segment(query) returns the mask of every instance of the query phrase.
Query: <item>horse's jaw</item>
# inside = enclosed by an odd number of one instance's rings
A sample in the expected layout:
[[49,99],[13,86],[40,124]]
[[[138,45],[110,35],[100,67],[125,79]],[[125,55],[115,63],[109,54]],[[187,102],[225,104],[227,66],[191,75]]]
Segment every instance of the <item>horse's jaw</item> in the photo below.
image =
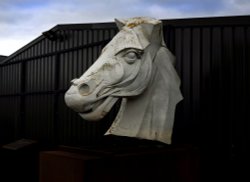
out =
[[108,112],[109,114],[109,112],[112,108],[114,104],[118,101],[118,98],[116,97],[107,97],[103,102],[94,109],[89,112],[80,112],[79,115],[84,119],[90,121],[98,121],[105,117]]
[[82,96],[79,92],[77,86],[72,85],[70,88],[65,94],[65,101],[66,105],[72,109],[80,115],[84,120],[93,121],[98,121],[102,119],[111,109],[116,102],[118,101],[118,97],[107,96],[103,97],[96,97],[96,93],[91,94],[87,96]]

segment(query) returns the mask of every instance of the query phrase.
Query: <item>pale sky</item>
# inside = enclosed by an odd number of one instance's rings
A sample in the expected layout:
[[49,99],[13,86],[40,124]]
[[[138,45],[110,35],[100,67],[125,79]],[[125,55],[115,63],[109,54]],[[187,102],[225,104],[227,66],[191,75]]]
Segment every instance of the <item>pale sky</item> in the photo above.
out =
[[0,55],[10,55],[37,37],[41,35],[41,33],[50,29],[58,24],[77,23],[110,22],[114,20],[114,18],[125,18],[137,16],[144,16],[162,19],[188,18],[195,17],[227,16],[238,15],[250,15],[250,0],[0,0]]

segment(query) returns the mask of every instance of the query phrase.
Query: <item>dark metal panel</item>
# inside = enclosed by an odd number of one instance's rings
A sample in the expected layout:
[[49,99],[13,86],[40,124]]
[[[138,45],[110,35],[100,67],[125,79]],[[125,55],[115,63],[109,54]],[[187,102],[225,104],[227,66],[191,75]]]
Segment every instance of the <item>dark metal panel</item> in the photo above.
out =
[[79,40],[80,35],[80,31],[79,30],[75,30],[74,33],[74,42],[73,47],[77,47],[80,45],[79,41],[80,43],[80,38]]
[[[200,129],[201,131],[201,137],[203,141],[200,142],[206,142],[208,146],[212,146],[214,142],[211,138],[213,135],[212,133],[213,125],[209,123],[211,122],[209,118],[210,117],[209,110],[211,109],[212,105],[210,104],[211,94],[211,77],[210,79],[211,67],[210,65],[211,61],[211,40],[211,29],[209,28],[202,28],[202,32],[201,40],[202,38],[201,47],[201,79],[202,81],[200,86],[201,88],[201,101],[200,99],[201,105],[201,122],[204,122],[203,123]],[[209,130],[211,131],[208,135],[206,131],[210,131]]]
[[93,30],[88,30],[87,33],[87,43],[89,44],[93,43]]
[[214,133],[213,137],[211,138],[215,141],[213,146],[218,147],[220,153],[223,149],[220,144],[221,144],[222,137],[223,135],[222,124],[224,112],[221,108],[222,108],[222,104],[221,99],[223,96],[222,78],[223,70],[222,60],[223,58],[221,53],[222,43],[222,31],[220,27],[213,27],[211,31],[212,38],[211,41],[211,73],[210,77],[211,77],[212,86],[210,102],[212,107],[209,111],[209,112],[214,114],[210,115],[210,123],[212,124],[213,128],[211,128]]
[[199,88],[200,83],[200,79],[201,69],[200,71],[201,63],[201,29],[199,28],[194,28],[192,31],[192,53],[191,51],[192,57],[192,67],[191,71],[192,77],[192,85],[193,87],[191,93],[192,91],[193,105],[193,110],[196,111],[199,109],[200,91],[200,86]]
[[0,91],[0,95],[4,94],[3,93],[4,87],[4,76],[5,76],[3,71],[4,69],[4,67],[0,67],[0,89],[1,87]]
[[3,86],[4,90],[3,88],[3,94],[9,93],[8,92],[8,83],[7,85],[8,77],[8,67],[3,67],[3,73],[4,77],[3,82]]
[[83,74],[84,70],[84,51],[82,50],[80,50],[76,52],[77,54],[77,59],[78,61],[77,66],[78,64],[77,70],[77,74],[79,77]]
[[70,31],[63,31],[66,36],[66,39],[64,41],[64,49],[67,49],[71,47],[69,47],[71,36]]
[[[66,38],[62,41],[56,41],[57,43],[56,49],[57,51],[60,50],[64,49],[64,46]],[[59,36],[64,37],[65,37],[64,31],[60,30],[62,31],[58,31]]]
[[73,59],[73,53],[71,52],[67,53],[65,53],[60,55],[60,64],[59,73],[60,77],[59,86],[60,89],[65,89],[69,87],[70,86],[70,82],[74,77],[75,79],[75,74],[78,72],[73,72],[74,70],[72,69],[76,68],[77,60]]
[[166,25],[164,26],[163,27],[163,34],[165,42],[168,48],[171,52],[175,52],[175,28],[174,28],[171,26]]
[[73,73],[73,77],[78,77],[81,75],[78,75],[78,70],[79,62],[78,55],[78,51],[73,51],[71,52],[72,56],[72,59],[75,60],[75,64],[73,64],[72,73]]
[[83,70],[81,71],[85,72],[87,70],[88,66],[87,67],[88,63],[87,61],[88,59],[88,52],[87,48],[85,49],[83,49],[83,68],[82,66]]
[[[53,41],[49,42],[50,47],[51,46],[49,50],[52,52],[55,52],[56,50],[57,42],[59,41]],[[59,37],[60,37],[60,36],[59,35]]]
[[110,34],[109,36],[110,32],[109,34],[110,31],[105,29],[104,32],[104,40],[106,40],[110,38]]
[[25,105],[26,111],[25,115],[24,128],[24,137],[39,140],[45,142],[53,142],[53,137],[54,139],[53,133],[54,129],[53,128],[53,116],[54,112],[53,103],[53,95],[34,95],[30,96],[26,96],[25,101]]
[[46,41],[46,53],[49,53],[53,51],[52,48],[52,43],[55,42],[47,39],[45,39]]
[[88,30],[83,30],[83,43],[85,46],[88,42]]
[[4,92],[10,92],[10,88],[9,90],[10,84],[8,84],[9,76],[10,72],[9,71],[9,67],[6,67],[6,78],[5,83],[6,91]]
[[26,87],[26,92],[34,92],[49,91],[53,90],[53,84],[54,76],[53,74],[54,70],[53,70],[55,63],[55,56],[49,56],[51,57],[46,57],[38,59],[35,59],[26,63],[27,68],[26,71],[26,80],[27,78]]
[[245,107],[247,106],[245,100],[249,94],[245,91],[247,86],[245,81],[248,76],[249,78],[249,70],[246,70],[246,62],[250,60],[246,60],[246,47],[244,43],[246,38],[245,29],[244,27],[235,27],[234,30],[234,77],[233,81],[234,85],[234,97],[230,98],[233,99],[233,103],[236,107],[234,108],[233,123],[233,128],[234,132],[233,139],[234,149],[237,154],[245,154],[247,153],[246,149],[246,145],[248,145],[249,141],[247,141],[246,135],[248,131],[245,130],[247,122],[245,119],[247,114],[248,112],[249,114],[249,108]]
[[182,33],[182,29],[178,28],[175,31],[175,46],[174,48],[175,52],[173,52],[174,56],[176,57],[176,61],[175,65],[178,73],[181,79],[182,75],[182,55],[183,57],[182,52],[182,38],[183,40],[182,35],[183,37]]
[[65,66],[64,61],[65,63],[64,58],[64,54],[60,54],[60,59],[59,57],[60,61],[59,76],[60,80],[59,78],[59,88],[62,89],[63,88],[64,80],[65,80],[64,77],[64,70],[63,72],[64,68],[64,64]]
[[117,29],[110,29],[110,38],[114,37],[115,35],[118,31]]
[[41,59],[37,59],[36,61],[32,61],[25,64],[31,64],[31,69],[27,69],[26,72],[32,72],[28,75],[30,75],[30,83],[31,81],[30,90],[29,87],[26,87],[26,92],[35,92],[33,91],[41,89],[41,85],[42,86],[40,82],[41,72],[41,68],[42,62],[41,64]]
[[223,73],[222,78],[223,82],[221,84],[223,85],[224,91],[222,99],[222,101],[224,104],[224,117],[222,121],[220,121],[224,123],[223,129],[228,133],[224,133],[223,140],[222,144],[221,142],[221,146],[222,146],[227,150],[224,155],[228,158],[231,158],[233,154],[233,150],[232,146],[233,146],[232,138],[233,130],[232,126],[233,110],[233,101],[231,98],[235,97],[233,92],[234,86],[233,82],[234,74],[233,76],[234,68],[234,50],[233,31],[234,33],[233,27],[225,27],[223,28],[222,47],[222,53],[223,61],[222,59],[223,69]]
[[[178,74],[181,79],[183,76],[182,60],[183,58],[183,45],[182,47],[183,41],[183,29],[179,28],[177,28],[173,31],[175,31],[174,43],[175,47],[173,48],[174,52],[173,53],[176,59],[175,60],[175,66]],[[174,127],[173,130],[173,136],[172,138],[173,142],[181,141],[182,139],[181,135],[178,134],[180,130],[181,133],[183,129],[182,126],[183,121],[186,122],[186,120],[184,120],[183,111],[184,103],[182,102],[180,102],[176,110]],[[182,89],[183,85],[182,83],[181,86],[181,91]],[[167,39],[168,41],[168,38]]]
[[44,40],[41,42],[39,42],[40,46],[40,55],[46,54],[45,53],[45,51]]
[[[191,102],[192,97],[191,93],[192,85],[192,76],[191,78],[192,70],[192,50],[191,43],[192,37],[191,31],[193,31],[189,28],[184,28],[182,32],[183,33],[182,48],[182,55],[183,53],[182,62],[182,72],[181,76],[182,84],[182,90],[183,96],[185,99],[183,100],[184,110],[183,109],[184,118],[186,118],[186,121],[190,121],[191,119],[191,107],[186,107],[191,105],[192,100]],[[188,122],[186,123],[183,122],[183,125],[188,125]]]
[[72,53],[73,52],[70,52],[66,54],[66,69],[65,71],[67,76],[66,81],[67,79],[67,83],[65,83],[65,87],[63,88],[66,88],[70,85],[68,84],[71,80],[71,78],[74,78],[73,68],[75,63],[76,65],[76,60],[73,60]]
[[38,41],[37,52],[38,50],[37,54],[38,56],[42,54],[41,48],[42,50],[41,45],[40,41],[39,43]]
[[10,142],[16,139],[16,132],[18,129],[19,113],[20,109],[19,107],[20,97],[16,96],[11,96],[13,97],[0,97],[0,116],[1,120],[0,125],[0,144],[2,144]]
[[3,95],[12,94],[16,94],[20,92],[19,76],[20,72],[20,64],[13,64],[15,65],[10,65],[3,67],[1,67],[0,72],[1,77],[0,80],[0,96]]
[[201,93],[200,95],[201,89],[200,90],[201,80],[201,32],[201,28],[194,28],[192,29],[191,42],[191,52],[192,56],[191,77],[191,82],[192,84],[190,92],[191,92],[189,97],[191,97],[192,101],[191,107],[192,113],[189,114],[191,114],[192,122],[192,133],[193,131],[192,141],[199,143],[199,141],[197,137],[200,133],[201,118],[200,116],[201,108],[200,101]]
[[30,64],[26,64],[26,69],[29,70],[30,70],[30,71],[27,71],[25,76],[26,78],[25,82],[24,85],[25,83],[25,88],[30,88],[31,82],[31,75],[30,74],[31,70],[31,62]]
[[1,67],[1,70],[0,70],[2,74],[0,80],[2,81],[0,83],[1,87],[0,91],[1,95],[4,94],[5,94],[6,86],[5,82],[6,80],[6,72],[5,74],[6,67]]
[[84,42],[83,43],[83,39],[84,31],[82,30],[78,30],[77,42],[78,40],[77,46],[82,46]]
[[73,63],[74,65],[74,61],[69,59],[69,54],[67,53],[65,54],[64,55],[64,68],[63,72],[64,71],[63,75],[65,75],[65,79],[63,80],[64,82],[62,89],[65,89],[69,87],[70,85],[71,78],[73,78],[72,75],[72,73],[70,67]]
[[89,68],[94,62],[92,52],[93,54],[93,52],[92,48],[87,48],[87,61],[86,68]]
[[[48,57],[47,64],[47,68],[46,68],[48,71],[48,75],[46,83],[48,83],[47,87],[51,89],[52,90],[55,86],[56,85],[55,82],[55,76],[56,76],[58,75],[55,75],[56,69],[56,58],[57,60],[56,56],[50,56],[52,57]],[[56,89],[58,89],[57,87]]]
[[[250,93],[250,77],[249,73],[250,67],[250,36],[250,26],[247,26],[245,29],[246,33],[245,31],[246,40],[245,38],[246,48],[246,69],[245,67],[246,73],[246,81],[245,83],[247,87],[245,92]],[[245,120],[246,122],[246,128],[245,128],[247,131],[247,140],[250,141],[250,123],[246,121],[250,121],[250,114],[247,113],[246,116]],[[250,108],[250,95],[248,93],[246,97],[245,100],[245,102],[246,108]],[[250,147],[248,144],[247,148],[248,152],[250,151]]]

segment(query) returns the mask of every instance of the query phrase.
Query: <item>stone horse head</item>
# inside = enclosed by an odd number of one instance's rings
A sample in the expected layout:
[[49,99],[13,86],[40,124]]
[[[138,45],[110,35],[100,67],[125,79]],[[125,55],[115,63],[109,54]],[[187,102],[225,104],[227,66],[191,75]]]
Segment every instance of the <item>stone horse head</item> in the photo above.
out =
[[121,98],[122,100],[120,108],[116,117],[111,126],[106,133],[106,135],[111,134],[121,136],[133,137],[159,141],[170,144],[171,140],[176,104],[183,99],[179,88],[180,81],[173,65],[174,57],[166,47],[163,39],[162,26],[161,21],[154,19],[141,17],[139,18],[133,18],[125,20],[116,20],[117,25],[120,30],[114,38],[104,47],[100,56],[96,61],[80,78],[72,80],[72,85],[65,95],[65,101],[68,106],[78,113],[83,119],[91,121],[97,121],[102,119],[111,109],[114,104]]

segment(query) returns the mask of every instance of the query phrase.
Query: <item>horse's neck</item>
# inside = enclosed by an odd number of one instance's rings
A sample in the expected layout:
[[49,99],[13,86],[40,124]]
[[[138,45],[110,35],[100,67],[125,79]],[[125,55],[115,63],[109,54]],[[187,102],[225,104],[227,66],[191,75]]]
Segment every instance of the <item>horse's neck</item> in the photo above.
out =
[[[166,93],[163,90],[162,84],[164,86],[163,80],[160,79],[160,73],[156,71],[157,67],[153,67],[152,78],[148,87],[143,94],[136,97],[128,98],[124,99],[122,104],[121,109],[112,125],[107,133],[107,134],[111,134],[123,136],[135,137],[153,140],[159,140],[159,141],[163,140],[161,137],[170,138],[162,135],[166,135],[166,128],[165,124],[166,118],[166,107],[163,107],[160,103],[168,101],[164,97]],[[164,143],[171,143],[165,139]]]
[[123,99],[121,109],[115,120],[110,128],[106,134],[112,134],[122,136],[134,137],[152,140],[155,140],[170,144],[171,142],[172,131],[174,122],[175,109],[176,105],[182,98],[182,96],[178,88],[179,86],[179,80],[177,75],[171,62],[171,58],[165,49],[161,49],[158,53],[156,58],[152,67],[152,73],[150,82],[145,92],[140,95],[133,98],[130,97]]

